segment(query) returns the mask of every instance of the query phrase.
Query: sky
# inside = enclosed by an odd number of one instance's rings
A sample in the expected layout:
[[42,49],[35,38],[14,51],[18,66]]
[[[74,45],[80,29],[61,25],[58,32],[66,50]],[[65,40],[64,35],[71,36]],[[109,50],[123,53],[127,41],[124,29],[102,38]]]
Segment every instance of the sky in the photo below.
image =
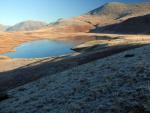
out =
[[108,2],[127,2],[125,3],[131,2],[135,3],[140,2],[150,2],[150,0],[0,0],[0,24],[9,25],[13,25],[19,22],[29,20],[35,20],[44,21],[48,23],[55,21],[60,18],[67,18],[80,15],[88,12],[89,11],[94,9]]

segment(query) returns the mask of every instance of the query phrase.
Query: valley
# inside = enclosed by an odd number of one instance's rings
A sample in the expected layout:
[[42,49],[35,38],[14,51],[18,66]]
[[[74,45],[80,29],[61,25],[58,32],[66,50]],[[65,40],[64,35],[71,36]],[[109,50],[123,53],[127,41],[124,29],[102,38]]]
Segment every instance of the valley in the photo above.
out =
[[[12,112],[17,113],[23,112],[24,113],[71,113],[150,113],[149,104],[150,104],[149,99],[150,93],[149,88],[149,69],[150,65],[149,61],[150,39],[150,2],[144,3],[130,4],[115,2],[111,3],[107,3],[93,10],[79,16],[66,19],[59,19],[55,22],[46,24],[48,23],[37,21],[25,21],[12,26],[0,25],[0,113],[8,113]],[[27,56],[29,51],[31,55]],[[35,51],[39,54],[34,53]]]

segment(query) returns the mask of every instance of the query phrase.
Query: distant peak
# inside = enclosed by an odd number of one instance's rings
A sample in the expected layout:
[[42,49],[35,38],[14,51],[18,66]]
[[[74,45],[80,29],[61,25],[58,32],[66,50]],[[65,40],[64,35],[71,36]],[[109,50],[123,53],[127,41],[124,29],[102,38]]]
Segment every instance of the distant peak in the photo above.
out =
[[[111,11],[113,11],[117,8],[120,7],[118,8],[122,7],[126,7],[126,4],[125,3],[117,2],[108,2],[110,3],[105,3],[105,4],[89,12],[91,14],[96,14],[105,12],[113,10]],[[112,9],[112,8],[113,8],[114,9]]]
[[28,31],[37,30],[41,28],[46,27],[47,23],[40,21],[30,20],[26,20],[28,21],[24,21],[16,24],[15,25],[8,28],[7,31]]

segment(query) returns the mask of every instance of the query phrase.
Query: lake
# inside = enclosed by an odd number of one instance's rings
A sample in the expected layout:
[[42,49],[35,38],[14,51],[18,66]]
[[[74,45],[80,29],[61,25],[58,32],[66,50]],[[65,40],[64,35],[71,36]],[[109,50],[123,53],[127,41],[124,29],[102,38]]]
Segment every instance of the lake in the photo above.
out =
[[70,49],[75,45],[73,43],[69,43],[60,41],[44,40],[39,40],[37,41],[33,41],[21,44],[21,45],[15,48],[13,48],[17,51],[15,52],[9,52],[5,54],[2,55],[8,56],[12,58],[39,58],[43,57],[56,56],[62,55],[70,53],[73,53],[74,51]]

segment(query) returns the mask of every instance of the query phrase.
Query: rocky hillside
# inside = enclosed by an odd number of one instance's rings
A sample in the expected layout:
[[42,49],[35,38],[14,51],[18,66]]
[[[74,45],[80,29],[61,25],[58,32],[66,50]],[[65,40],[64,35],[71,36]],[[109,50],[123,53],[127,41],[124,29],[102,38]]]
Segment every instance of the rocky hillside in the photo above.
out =
[[96,32],[111,33],[116,33],[131,34],[150,34],[150,28],[149,30],[150,22],[150,14],[148,15],[147,15],[136,17],[131,18],[124,21],[120,23],[106,26],[102,27],[97,27],[96,29],[92,30],[92,32]]
[[47,24],[43,22],[38,21],[34,21],[30,20],[31,21],[26,21],[22,22],[10,27],[7,29],[5,30],[9,32],[16,31],[28,31],[37,30],[46,26]]
[[88,113],[146,113],[150,112],[149,104],[150,105],[149,99],[150,95],[149,87],[149,78],[150,80],[149,71],[150,64],[149,57],[150,46],[143,47],[124,52],[113,56],[102,59],[79,66],[67,71],[53,75],[50,75],[37,81],[15,89],[8,92],[7,99],[0,102],[0,113],[8,113],[10,112],[19,113],[21,112],[26,113],[30,112],[43,113]]

